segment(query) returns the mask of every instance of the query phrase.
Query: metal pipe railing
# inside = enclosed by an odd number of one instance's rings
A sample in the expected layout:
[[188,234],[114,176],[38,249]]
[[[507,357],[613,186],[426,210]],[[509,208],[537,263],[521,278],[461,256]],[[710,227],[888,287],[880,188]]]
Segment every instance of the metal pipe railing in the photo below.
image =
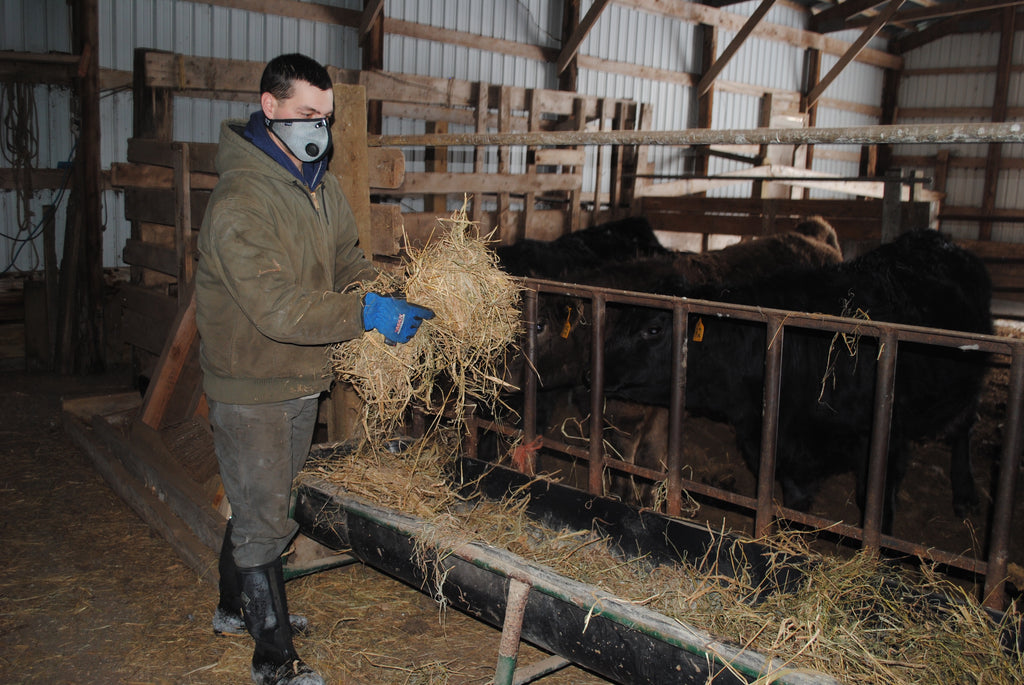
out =
[[[591,420],[589,448],[585,449],[545,438],[542,446],[589,462],[588,487],[595,494],[603,494],[602,471],[607,468],[642,477],[666,480],[669,515],[678,515],[683,490],[754,511],[757,536],[768,532],[774,519],[786,519],[861,541],[868,550],[890,549],[985,576],[984,600],[988,606],[1000,609],[1005,601],[1005,579],[1024,416],[1024,340],[907,325],[648,294],[526,278],[525,284],[534,293],[526,298],[529,320],[536,320],[537,296],[541,293],[583,298],[596,303],[593,312]],[[881,534],[885,483],[899,344],[912,342],[1006,355],[1012,359],[1007,406],[1006,433],[1002,450],[1000,480],[993,503],[994,519],[987,561],[934,549],[928,545]],[[854,526],[781,507],[772,500],[778,417],[778,405],[785,334],[787,328],[818,330],[878,338],[880,344],[869,461],[869,479],[863,526]],[[761,475],[755,499],[682,478],[682,421],[685,403],[688,320],[689,314],[708,314],[763,323],[767,326]],[[675,350],[672,358],[670,417],[666,472],[660,473],[604,455],[603,442],[603,341],[607,302],[661,308],[673,312]],[[480,421],[474,426],[514,434],[515,430]],[[528,351],[536,352],[535,341]]]
[[372,147],[438,146],[442,147],[465,146],[610,145],[687,145],[848,144],[853,145],[946,143],[1024,143],[1024,122],[986,123],[940,123],[824,128],[767,128],[718,130],[714,129],[690,129],[671,131],[622,130],[616,131],[538,131],[524,132],[419,134],[367,136],[367,145]]

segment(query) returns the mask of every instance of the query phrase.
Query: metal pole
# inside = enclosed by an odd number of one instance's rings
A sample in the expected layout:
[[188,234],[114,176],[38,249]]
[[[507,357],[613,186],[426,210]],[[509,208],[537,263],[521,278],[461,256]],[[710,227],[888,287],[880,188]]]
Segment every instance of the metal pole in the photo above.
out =
[[510,578],[507,596],[503,629],[500,642],[498,661],[492,685],[512,685],[514,677],[525,609],[531,586],[515,578]]
[[670,413],[667,452],[667,492],[666,513],[671,516],[680,516],[682,507],[681,498],[682,464],[682,427],[684,415],[688,344],[688,308],[681,302],[677,302],[673,309],[673,364],[671,372],[671,382]]
[[981,123],[886,125],[832,128],[766,128],[731,130],[695,129],[672,131],[549,131],[491,133],[464,133],[369,136],[367,142],[370,147],[427,146],[538,145],[701,145],[724,144],[748,145],[773,144],[801,145],[808,144],[847,144],[851,145],[947,143],[1024,143],[1024,122]]
[[[894,504],[885,497],[887,486],[886,482],[892,411],[894,401],[897,346],[897,336],[893,329],[887,328],[879,338],[880,352],[876,370],[876,393],[869,455],[863,530],[863,547],[874,555],[880,550],[880,537],[887,506]],[[893,514],[890,508],[889,517]]]
[[1009,547],[1011,535],[1013,510],[1016,497],[1015,493],[1018,476],[1018,461],[1021,450],[1022,434],[1022,422],[1024,418],[1024,348],[1014,349],[1010,372],[1004,440],[1002,447],[998,482],[995,495],[989,558],[986,571],[983,602],[988,607],[1003,611],[1006,591],[1005,586]]
[[770,531],[774,510],[773,499],[776,464],[776,446],[778,429],[784,334],[783,318],[776,314],[772,314],[767,317],[766,325],[765,378],[763,390],[763,411],[760,455],[757,484],[757,505],[755,517],[755,537],[765,537]]
[[606,301],[604,296],[598,292],[592,302],[592,315],[594,323],[591,342],[592,376],[590,403],[591,412],[590,427],[588,486],[589,492],[596,495],[603,495],[604,448],[603,437],[604,411],[604,333],[606,322]]

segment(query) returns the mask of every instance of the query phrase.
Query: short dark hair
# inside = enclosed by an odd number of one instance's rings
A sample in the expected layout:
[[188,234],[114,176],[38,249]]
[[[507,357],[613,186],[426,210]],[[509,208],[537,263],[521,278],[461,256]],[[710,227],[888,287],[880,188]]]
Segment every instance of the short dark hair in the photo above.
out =
[[269,93],[279,100],[287,99],[292,95],[294,81],[299,80],[304,81],[321,90],[332,90],[332,81],[326,68],[316,61],[305,55],[297,53],[278,55],[266,65],[261,78],[260,87],[260,93]]

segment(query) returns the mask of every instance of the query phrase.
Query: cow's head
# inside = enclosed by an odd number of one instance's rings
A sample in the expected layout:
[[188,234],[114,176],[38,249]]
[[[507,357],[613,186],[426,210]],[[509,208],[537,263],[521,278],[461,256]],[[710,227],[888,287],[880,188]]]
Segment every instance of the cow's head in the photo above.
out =
[[673,320],[672,313],[665,310],[637,307],[630,307],[621,312],[607,338],[605,353],[605,394],[612,397],[650,404],[669,405],[672,352],[672,334]]

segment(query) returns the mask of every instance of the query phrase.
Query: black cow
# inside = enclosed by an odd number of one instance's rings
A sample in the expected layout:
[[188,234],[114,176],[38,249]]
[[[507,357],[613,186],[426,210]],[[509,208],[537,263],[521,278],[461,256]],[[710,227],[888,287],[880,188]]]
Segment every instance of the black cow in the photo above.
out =
[[[842,256],[835,230],[821,217],[812,217],[802,222],[792,231],[767,236],[702,253],[674,252],[644,256],[626,261],[605,263],[596,268],[586,264],[562,271],[561,276],[567,282],[642,292],[655,292],[661,283],[670,281],[690,287],[739,279],[752,280],[784,270],[821,266],[842,262]],[[546,295],[541,297],[536,325],[538,336],[536,369],[543,387],[551,389],[583,382],[589,369],[590,351],[589,327],[591,320],[588,301],[578,298]],[[613,305],[608,308],[609,328],[620,307]]]
[[552,241],[524,239],[512,244],[495,248],[500,268],[511,275],[556,280],[560,280],[568,273],[582,269],[599,268],[612,264],[650,255],[665,254],[669,252],[658,240],[649,222],[643,217],[627,217],[566,234]]
[[[819,269],[788,272],[743,285],[693,288],[676,281],[665,281],[656,289],[662,293],[788,310],[850,316],[857,312],[875,320],[987,334],[992,333],[989,278],[982,262],[934,230],[913,231],[853,261]],[[820,481],[833,474],[854,471],[858,477],[858,498],[863,507],[878,348],[877,340],[860,338],[854,356],[830,333],[788,327],[785,336],[777,443],[777,475],[787,507],[808,510]],[[928,436],[943,436],[951,441],[954,510],[963,516],[976,505],[968,442],[985,369],[984,354],[905,342],[899,348],[882,528],[890,532],[896,493],[907,466],[907,441]],[[740,450],[755,472],[759,460],[766,326],[720,317],[702,316],[703,340],[688,340],[686,408],[724,419],[735,427]],[[669,311],[633,307],[620,317],[606,347],[606,392],[610,396],[661,405],[669,404],[672,320]]]

